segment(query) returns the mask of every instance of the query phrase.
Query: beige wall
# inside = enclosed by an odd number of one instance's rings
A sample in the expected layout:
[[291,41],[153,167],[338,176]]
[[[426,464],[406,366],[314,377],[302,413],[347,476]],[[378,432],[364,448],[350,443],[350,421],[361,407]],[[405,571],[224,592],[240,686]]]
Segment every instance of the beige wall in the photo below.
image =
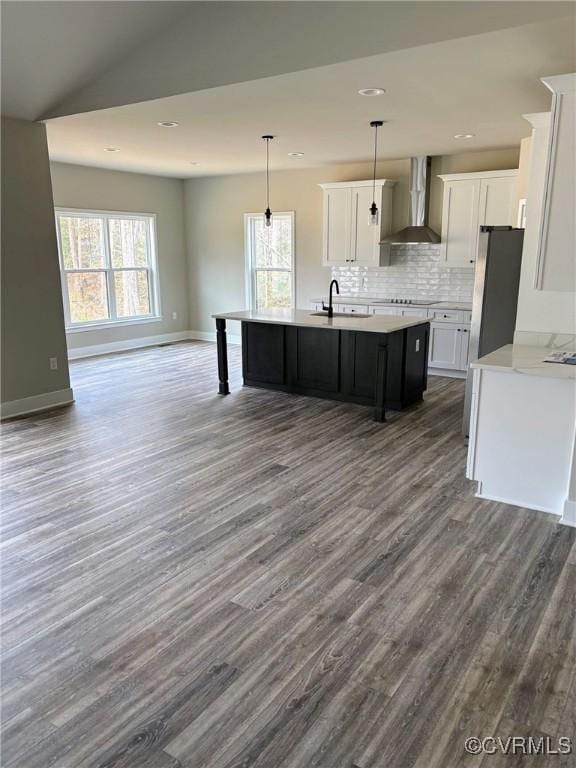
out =
[[[127,173],[52,162],[51,166],[54,201],[55,206],[103,210],[114,210],[156,214],[158,267],[160,284],[162,320],[114,327],[101,330],[88,330],[76,331],[67,334],[68,344],[71,349],[178,332],[188,329],[188,307],[187,272],[183,202],[183,181],[141,174]],[[177,315],[177,320],[171,319],[174,311]]]
[[[2,404],[68,389],[69,379],[56,237],[52,203],[52,193],[45,125],[2,117],[2,328]],[[49,361],[52,356],[58,359],[58,370],[51,370]]]
[[[210,316],[213,312],[240,310],[246,307],[243,213],[262,211],[264,202],[264,178],[262,174],[245,174],[189,180],[185,184],[185,209],[189,266],[190,328],[195,331],[210,332],[215,328]],[[368,163],[276,172],[272,174],[271,202],[273,210],[295,211],[296,249],[296,294],[298,307],[307,307],[310,299],[325,294],[330,276],[329,269],[321,266],[322,233],[322,191],[318,185],[323,182],[370,179],[372,169]],[[434,174],[514,168],[518,166],[519,148],[486,152],[470,153],[432,159],[431,220],[435,229],[441,232],[442,183]],[[378,163],[378,177],[399,181],[394,190],[393,226],[396,231],[406,225],[408,220],[408,195],[409,159],[403,159]]]

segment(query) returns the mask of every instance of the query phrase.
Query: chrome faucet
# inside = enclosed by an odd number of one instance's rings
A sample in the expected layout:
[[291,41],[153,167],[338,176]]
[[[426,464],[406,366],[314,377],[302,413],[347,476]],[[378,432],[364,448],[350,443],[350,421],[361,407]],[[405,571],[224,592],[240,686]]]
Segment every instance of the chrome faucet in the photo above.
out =
[[333,317],[333,297],[332,290],[335,285],[337,295],[339,292],[339,286],[337,280],[333,279],[330,284],[329,291],[329,304],[327,308],[322,300],[322,310],[328,312],[328,317],[331,318]]

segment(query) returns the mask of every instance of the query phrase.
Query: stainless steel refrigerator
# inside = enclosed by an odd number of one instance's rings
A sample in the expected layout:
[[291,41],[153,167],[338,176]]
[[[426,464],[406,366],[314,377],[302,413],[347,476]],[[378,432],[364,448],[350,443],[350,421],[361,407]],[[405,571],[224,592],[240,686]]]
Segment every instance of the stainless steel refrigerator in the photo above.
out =
[[[476,261],[469,349],[469,363],[513,341],[516,317],[524,233],[524,229],[501,226],[480,226],[478,253]],[[467,376],[463,424],[463,433],[468,436],[469,429],[473,371],[469,367]]]

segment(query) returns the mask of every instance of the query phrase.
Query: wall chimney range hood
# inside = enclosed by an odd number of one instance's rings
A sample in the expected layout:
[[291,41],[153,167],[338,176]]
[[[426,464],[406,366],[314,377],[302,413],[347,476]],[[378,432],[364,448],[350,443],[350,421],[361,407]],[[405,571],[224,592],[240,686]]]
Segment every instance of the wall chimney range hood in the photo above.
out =
[[409,226],[384,238],[379,244],[431,244],[440,243],[440,236],[428,226],[430,175],[431,158],[427,156],[419,156],[410,158],[410,213]]

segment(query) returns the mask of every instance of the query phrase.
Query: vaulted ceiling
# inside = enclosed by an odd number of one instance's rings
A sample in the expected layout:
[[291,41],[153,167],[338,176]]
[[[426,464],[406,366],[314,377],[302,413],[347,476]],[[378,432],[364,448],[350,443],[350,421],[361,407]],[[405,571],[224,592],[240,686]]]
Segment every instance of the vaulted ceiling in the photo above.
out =
[[5,0],[2,4],[2,113],[33,120],[134,103],[268,77],[546,20],[574,11],[572,2],[190,2],[90,1],[68,2]]
[[[5,0],[2,4],[2,114],[23,118],[47,120],[50,156],[59,161],[180,177],[261,170],[263,132],[276,135],[271,152],[275,168],[285,168],[367,160],[371,156],[372,136],[368,123],[373,119],[384,119],[380,146],[382,159],[421,153],[445,154],[517,145],[529,129],[521,114],[550,109],[550,95],[538,78],[576,69],[574,26],[576,6],[570,2],[215,2],[102,1],[28,2]],[[387,93],[375,98],[359,97],[358,88],[382,87]],[[178,121],[177,129],[159,128],[158,121]],[[459,143],[454,134],[475,134],[471,140]],[[289,156],[290,152],[305,153],[298,161]]]

